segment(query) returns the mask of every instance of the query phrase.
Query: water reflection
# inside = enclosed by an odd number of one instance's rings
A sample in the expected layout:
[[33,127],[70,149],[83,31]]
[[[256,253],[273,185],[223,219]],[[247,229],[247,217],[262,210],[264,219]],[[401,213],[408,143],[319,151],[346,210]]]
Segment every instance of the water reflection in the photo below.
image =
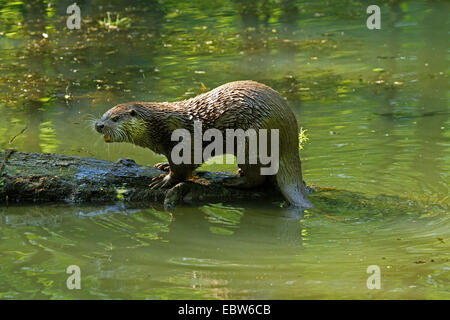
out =
[[[368,198],[360,194],[329,190],[315,195],[317,207],[301,217],[273,205],[242,205],[220,204],[178,208],[170,213],[162,210],[125,206],[121,204],[100,208],[96,207],[60,205],[0,208],[1,261],[4,271],[0,279],[1,297],[44,298],[210,298],[227,299],[231,298],[368,297],[410,297],[418,298],[442,296],[446,289],[445,266],[448,261],[446,238],[449,222],[445,206],[416,203],[398,198],[384,197]],[[371,264],[381,265],[386,277],[383,283],[384,292],[374,293],[364,289],[366,267]],[[72,264],[79,265],[83,272],[83,287],[89,289],[76,292],[65,289],[65,268]],[[414,277],[418,272],[425,278]]]

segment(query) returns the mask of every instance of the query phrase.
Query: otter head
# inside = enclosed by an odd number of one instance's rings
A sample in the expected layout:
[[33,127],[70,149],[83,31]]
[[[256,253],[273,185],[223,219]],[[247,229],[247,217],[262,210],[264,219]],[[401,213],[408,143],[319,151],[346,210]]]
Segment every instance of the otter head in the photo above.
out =
[[129,103],[118,105],[105,112],[101,118],[95,122],[95,130],[103,135],[104,141],[108,143],[115,142],[130,142],[138,145],[143,138],[143,134],[145,131],[146,124],[141,115],[144,111],[142,105],[135,103]]

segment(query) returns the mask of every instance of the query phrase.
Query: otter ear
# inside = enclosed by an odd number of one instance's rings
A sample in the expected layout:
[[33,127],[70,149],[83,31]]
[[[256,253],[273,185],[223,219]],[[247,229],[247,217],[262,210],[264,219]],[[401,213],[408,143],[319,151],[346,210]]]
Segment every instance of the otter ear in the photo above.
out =
[[132,116],[136,116],[137,114],[136,110],[134,109],[132,109],[128,111],[129,115]]

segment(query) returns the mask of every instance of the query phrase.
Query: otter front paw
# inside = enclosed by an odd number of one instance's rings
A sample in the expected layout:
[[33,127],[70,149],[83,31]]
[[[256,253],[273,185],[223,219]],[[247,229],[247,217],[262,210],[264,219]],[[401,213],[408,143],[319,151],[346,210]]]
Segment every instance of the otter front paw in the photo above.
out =
[[167,162],[160,162],[162,163],[158,163],[154,165],[154,167],[160,170],[169,172],[170,168],[170,164]]
[[159,177],[156,177],[152,179],[154,181],[149,185],[152,190],[169,187],[173,185],[175,181],[174,180],[169,173],[168,175],[161,174]]

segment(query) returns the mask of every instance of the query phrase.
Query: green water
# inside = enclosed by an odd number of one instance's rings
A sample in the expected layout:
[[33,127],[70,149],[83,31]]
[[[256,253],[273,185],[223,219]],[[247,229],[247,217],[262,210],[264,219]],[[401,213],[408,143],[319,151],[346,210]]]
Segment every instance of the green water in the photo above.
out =
[[[163,157],[131,145],[107,144],[90,127],[90,121],[114,105],[131,100],[170,101],[190,97],[232,80],[253,79],[270,85],[286,97],[310,140],[301,152],[305,182],[334,189],[309,196],[316,207],[297,218],[279,207],[279,203],[228,203],[176,208],[172,213],[157,207],[105,206],[85,206],[62,204],[0,207],[0,297],[26,299],[92,298],[185,299],[305,299],[351,298],[358,299],[449,299],[449,183],[448,30],[449,3],[436,1],[393,1],[381,6],[382,30],[367,30],[365,10],[370,3],[363,1],[246,1],[194,1],[188,2],[162,1],[99,1],[81,3],[82,29],[69,31],[66,27],[68,1],[0,1],[0,149],[12,148],[28,152],[52,152],[114,160],[124,156],[144,165],[162,161]],[[104,19],[107,11],[131,19],[131,26],[107,30],[97,22]],[[68,290],[66,269],[71,264],[81,268],[81,290]],[[381,271],[381,289],[368,290],[366,268],[377,264]],[[201,167],[206,170],[235,170],[234,166],[209,165]]]

